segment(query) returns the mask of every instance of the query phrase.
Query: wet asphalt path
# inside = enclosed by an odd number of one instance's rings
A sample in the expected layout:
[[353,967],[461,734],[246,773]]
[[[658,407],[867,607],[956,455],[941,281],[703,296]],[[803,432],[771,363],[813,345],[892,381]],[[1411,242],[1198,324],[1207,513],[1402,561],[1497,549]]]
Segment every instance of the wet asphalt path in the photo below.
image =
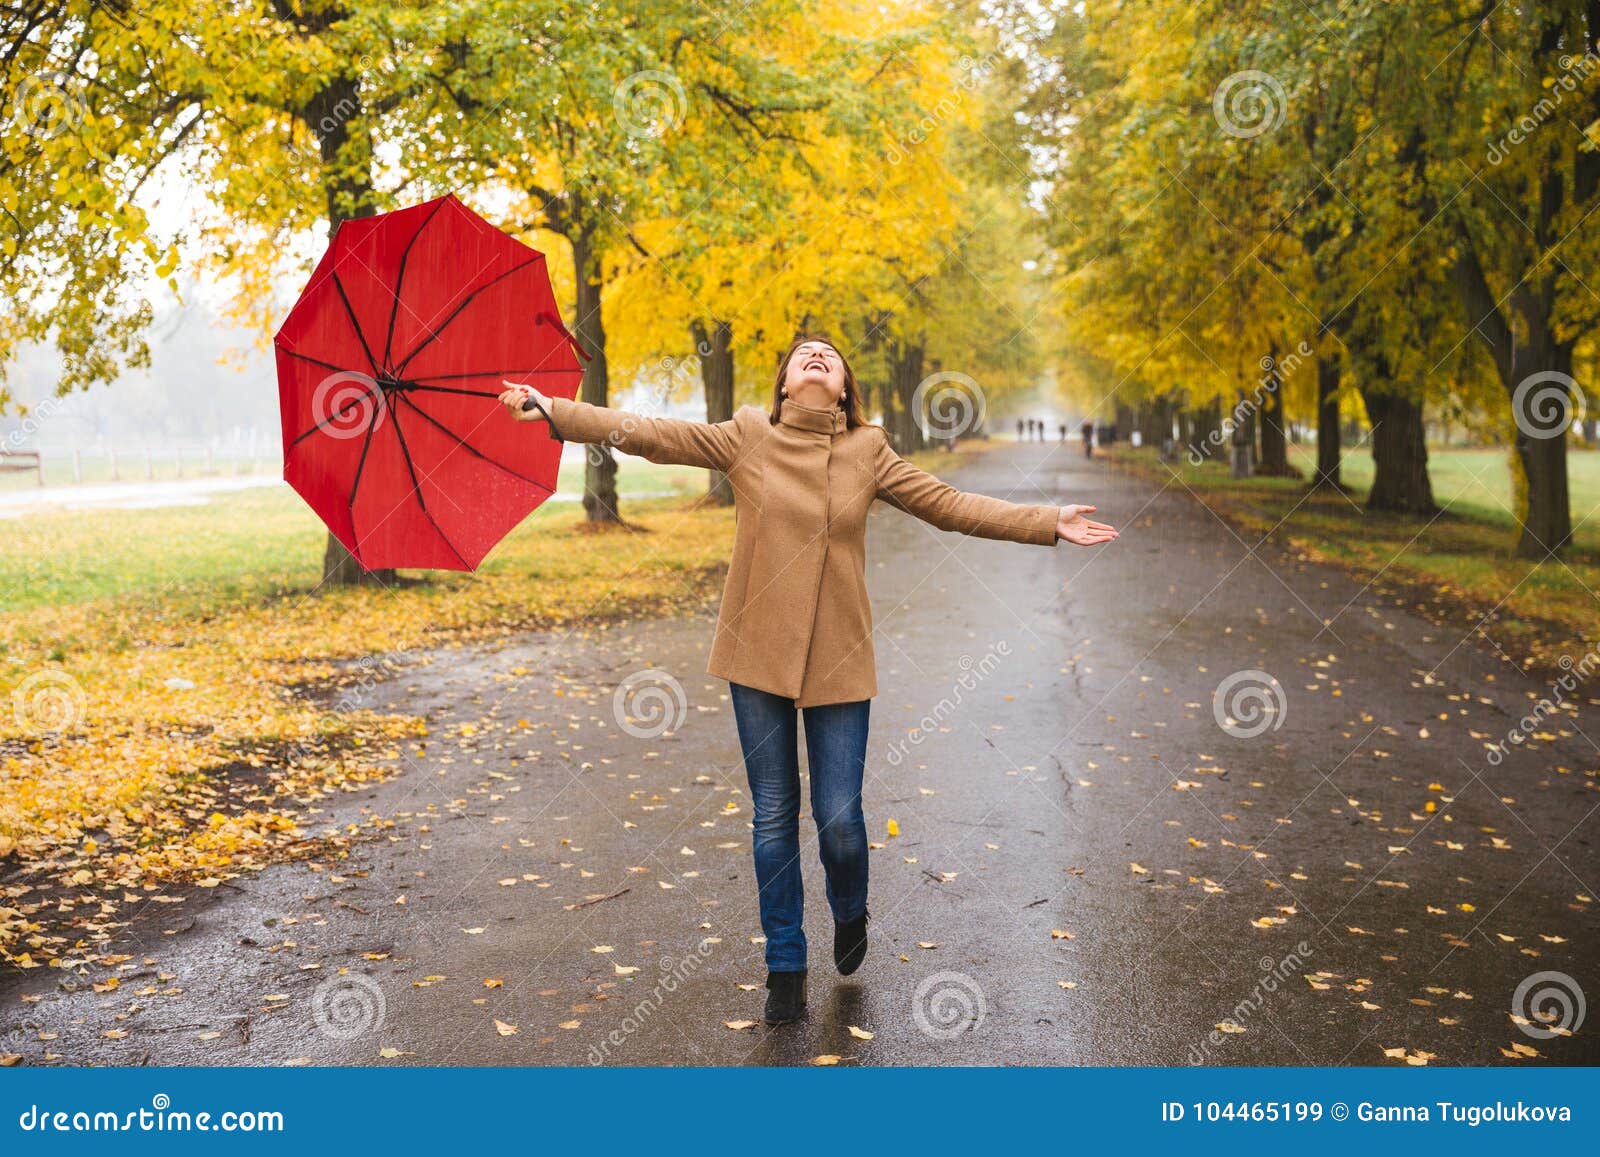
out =
[[[1124,536],[1099,552],[960,539],[881,506],[871,516],[869,558],[881,691],[873,706],[866,802],[872,853],[872,952],[855,978],[837,978],[810,817],[803,821],[813,966],[807,1022],[773,1031],[759,1025],[764,973],[748,843],[749,809],[725,685],[703,674],[712,618],[706,614],[441,653],[378,688],[372,704],[426,714],[431,736],[395,780],[330,804],[318,823],[386,816],[396,825],[336,872],[282,865],[140,920],[118,990],[39,973],[0,977],[0,1049],[65,1063],[794,1064],[831,1054],[846,1064],[1403,1064],[1392,1048],[1435,1064],[1600,1062],[1593,1023],[1569,1037],[1528,1037],[1508,1017],[1518,983],[1545,971],[1600,997],[1597,713],[1558,715],[1496,767],[1483,754],[1547,688],[1460,631],[1433,626],[1339,573],[1252,550],[1191,496],[1085,462],[1075,447],[1004,445],[950,477],[957,485],[1023,501],[1094,502]],[[1236,717],[1214,709],[1218,685],[1239,673]],[[662,735],[651,705],[663,698],[675,728]],[[1247,707],[1252,687],[1275,705],[1264,717]]]

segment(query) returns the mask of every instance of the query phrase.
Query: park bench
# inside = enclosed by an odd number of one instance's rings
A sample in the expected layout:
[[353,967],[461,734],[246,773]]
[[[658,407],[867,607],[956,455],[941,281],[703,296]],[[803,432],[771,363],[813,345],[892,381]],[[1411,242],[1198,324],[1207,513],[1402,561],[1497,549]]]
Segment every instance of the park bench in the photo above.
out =
[[36,473],[39,486],[44,484],[42,455],[37,451],[0,451],[0,473],[15,473],[29,471]]

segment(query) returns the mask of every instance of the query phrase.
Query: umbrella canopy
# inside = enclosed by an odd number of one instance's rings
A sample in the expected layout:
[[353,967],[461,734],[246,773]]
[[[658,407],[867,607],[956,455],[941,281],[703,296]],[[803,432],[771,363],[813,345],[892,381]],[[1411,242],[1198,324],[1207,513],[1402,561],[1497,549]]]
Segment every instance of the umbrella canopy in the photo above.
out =
[[580,350],[561,320],[542,254],[505,234],[450,195],[411,208],[343,222],[274,340],[284,445],[284,476],[364,568],[475,569],[491,548],[554,491],[561,447],[546,425],[513,423],[497,402],[503,379],[535,385],[545,394],[572,398],[581,380]]

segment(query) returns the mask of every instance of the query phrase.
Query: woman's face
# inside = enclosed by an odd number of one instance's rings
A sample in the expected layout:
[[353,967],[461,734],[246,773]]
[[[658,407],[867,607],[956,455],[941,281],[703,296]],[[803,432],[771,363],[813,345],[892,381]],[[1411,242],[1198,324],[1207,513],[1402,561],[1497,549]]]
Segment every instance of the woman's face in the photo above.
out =
[[831,407],[839,401],[845,387],[843,358],[829,343],[818,341],[808,341],[797,347],[787,363],[784,382],[787,397],[801,405],[824,409]]

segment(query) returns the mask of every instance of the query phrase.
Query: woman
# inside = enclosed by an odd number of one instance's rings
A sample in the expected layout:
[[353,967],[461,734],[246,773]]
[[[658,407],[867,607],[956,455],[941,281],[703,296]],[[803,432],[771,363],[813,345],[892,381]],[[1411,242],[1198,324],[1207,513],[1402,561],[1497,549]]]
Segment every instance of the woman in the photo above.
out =
[[610,445],[655,462],[693,465],[724,471],[735,495],[736,536],[707,671],[728,682],[753,804],[753,847],[768,970],[765,1018],[770,1025],[797,1020],[804,1011],[807,963],[799,837],[800,794],[796,710],[804,713],[812,806],[835,930],[834,960],[841,975],[853,974],[866,954],[868,847],[861,802],[870,702],[877,692],[864,551],[865,517],[877,498],[943,529],[988,538],[1052,546],[1060,539],[1091,547],[1119,537],[1112,527],[1086,518],[1096,507],[1025,505],[956,490],[905,461],[893,450],[882,427],[863,422],[855,377],[838,347],[822,336],[796,340],[779,364],[771,413],[746,405],[727,421],[713,424],[643,416],[542,394],[512,381],[500,399],[519,421],[549,421],[557,438]]

